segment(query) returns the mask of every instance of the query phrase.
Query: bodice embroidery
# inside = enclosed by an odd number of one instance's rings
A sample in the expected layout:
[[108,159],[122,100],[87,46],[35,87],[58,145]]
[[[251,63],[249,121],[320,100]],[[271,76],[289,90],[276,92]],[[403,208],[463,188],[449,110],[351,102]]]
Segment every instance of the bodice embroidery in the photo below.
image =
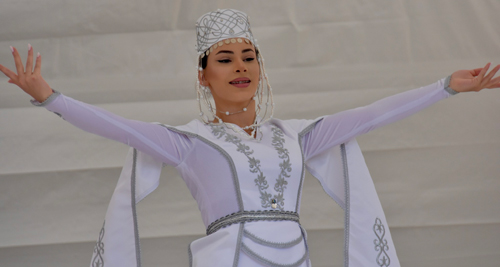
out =
[[288,183],[286,179],[290,177],[290,173],[292,168],[288,149],[284,147],[285,141],[283,131],[274,125],[271,128],[273,134],[272,139],[272,145],[277,152],[279,157],[282,161],[279,163],[280,173],[274,184],[275,195],[268,192],[269,186],[268,182],[261,168],[261,161],[253,156],[254,150],[244,143],[242,141],[239,137],[231,134],[226,131],[225,127],[216,125],[211,125],[212,133],[218,139],[225,138],[224,141],[234,144],[237,148],[237,152],[244,154],[247,157],[249,165],[249,172],[257,174],[257,176],[254,181],[260,193],[261,205],[264,208],[270,208],[284,210],[284,193],[287,187]]

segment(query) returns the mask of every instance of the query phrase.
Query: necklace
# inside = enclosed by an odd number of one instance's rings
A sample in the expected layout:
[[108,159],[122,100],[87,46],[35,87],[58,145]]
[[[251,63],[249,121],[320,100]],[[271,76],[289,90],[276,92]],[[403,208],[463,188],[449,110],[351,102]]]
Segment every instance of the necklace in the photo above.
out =
[[223,112],[225,111],[216,110],[216,112],[222,113],[228,116],[228,115],[232,115],[241,113],[247,111],[247,109],[251,102],[257,98],[253,97],[248,103],[247,106],[242,109],[242,110],[234,112],[230,113],[232,112],[227,111]]

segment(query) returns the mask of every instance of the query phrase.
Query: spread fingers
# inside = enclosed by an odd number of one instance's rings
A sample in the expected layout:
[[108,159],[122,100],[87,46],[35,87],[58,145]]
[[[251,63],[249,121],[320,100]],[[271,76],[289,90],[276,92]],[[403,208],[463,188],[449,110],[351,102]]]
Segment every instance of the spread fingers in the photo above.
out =
[[500,86],[500,77],[497,77],[493,79],[489,81],[489,83],[484,87],[489,88],[499,88]]
[[481,86],[483,87],[487,85],[497,72],[500,68],[500,65],[497,65],[494,69],[490,71],[486,77],[484,77],[483,81],[482,79]]

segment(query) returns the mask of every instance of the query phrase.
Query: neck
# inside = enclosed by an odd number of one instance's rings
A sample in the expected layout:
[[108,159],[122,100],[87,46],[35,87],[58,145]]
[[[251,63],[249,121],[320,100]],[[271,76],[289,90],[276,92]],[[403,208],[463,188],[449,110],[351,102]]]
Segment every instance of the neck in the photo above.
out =
[[[217,115],[223,122],[227,123],[231,123],[237,125],[242,128],[253,124],[256,116],[255,111],[255,101],[252,99],[249,104],[247,103],[242,103],[239,105],[233,105],[229,106],[221,105],[216,105],[217,109]],[[252,131],[252,129],[246,129],[245,131],[250,134]],[[240,112],[245,108],[246,108],[246,111]],[[224,112],[229,112],[229,116]],[[235,112],[237,114],[231,114]]]

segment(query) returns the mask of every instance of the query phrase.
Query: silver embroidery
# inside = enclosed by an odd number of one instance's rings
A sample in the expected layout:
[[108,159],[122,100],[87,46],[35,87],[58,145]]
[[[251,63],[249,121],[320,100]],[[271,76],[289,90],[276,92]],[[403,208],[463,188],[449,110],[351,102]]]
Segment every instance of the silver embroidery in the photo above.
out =
[[275,183],[274,190],[279,193],[273,197],[276,199],[278,208],[283,209],[284,203],[284,199],[283,194],[286,187],[288,183],[285,179],[290,177],[290,173],[292,169],[288,150],[284,146],[285,141],[283,132],[277,127],[272,127],[273,134],[272,143],[273,146],[279,154],[279,158],[284,160],[279,164],[280,168],[280,174]]
[[104,265],[104,261],[103,257],[104,251],[104,243],[102,242],[104,237],[105,231],[105,222],[104,222],[100,232],[99,234],[99,238],[94,248],[94,258],[92,259],[91,266],[94,267],[103,267]]
[[378,218],[376,218],[375,223],[373,227],[373,229],[377,237],[374,241],[376,251],[379,251],[376,261],[378,265],[382,267],[386,267],[390,265],[390,259],[386,251],[389,250],[389,246],[386,244],[388,243],[386,239],[384,239],[385,233],[385,227],[382,223],[382,221]]
[[251,156],[254,152],[250,147],[244,144],[239,137],[230,134],[226,132],[224,127],[222,126],[211,125],[212,133],[219,139],[225,136],[225,141],[236,145],[237,151],[243,154],[248,158],[249,167],[251,173],[256,173],[257,177],[254,181],[259,191],[261,200],[261,207],[266,208],[272,207],[275,204],[277,209],[284,210],[284,192],[288,183],[285,179],[290,177],[290,173],[292,169],[288,150],[284,146],[285,141],[283,132],[278,128],[273,126],[272,129],[273,133],[272,144],[283,161],[279,164],[280,168],[280,174],[276,181],[274,189],[277,193],[274,196],[266,191],[269,187],[266,177],[260,168],[260,160]]

